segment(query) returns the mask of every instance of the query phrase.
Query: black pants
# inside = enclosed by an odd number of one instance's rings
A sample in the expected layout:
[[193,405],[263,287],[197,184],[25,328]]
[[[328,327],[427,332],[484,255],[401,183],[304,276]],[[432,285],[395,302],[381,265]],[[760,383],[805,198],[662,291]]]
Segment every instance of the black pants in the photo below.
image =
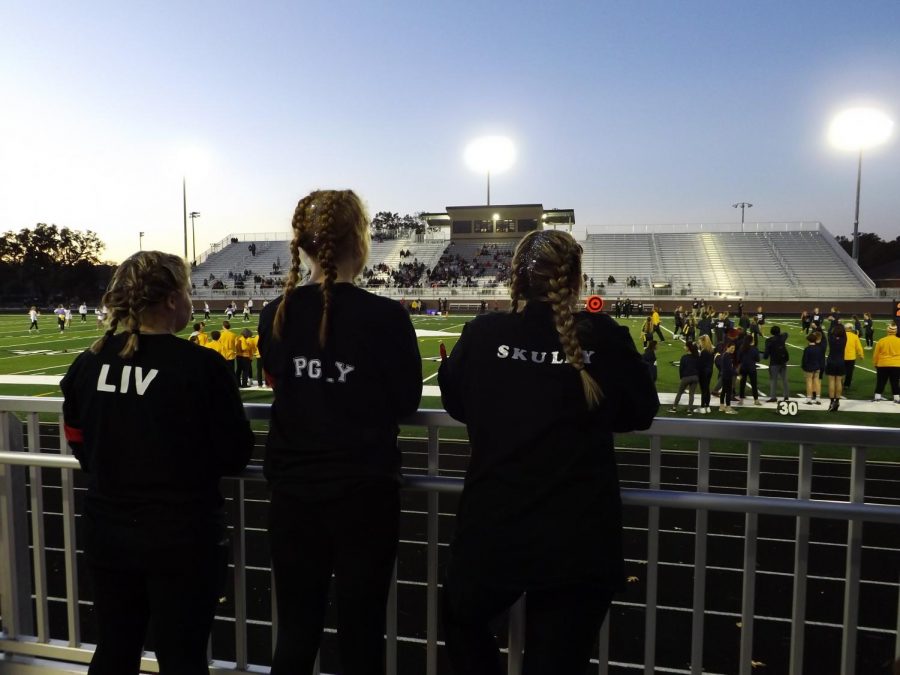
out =
[[746,384],[749,379],[754,400],[759,399],[758,386],[758,374],[755,369],[746,373],[742,373],[740,377],[739,394],[742,399],[745,397]]
[[876,367],[876,382],[875,393],[880,395],[883,394],[887,382],[890,381],[892,395],[896,396],[900,394],[900,367]]
[[844,388],[849,388],[852,384],[853,375],[855,368],[855,360],[845,360],[845,374],[843,384]]
[[[574,584],[563,588],[528,591],[526,596],[525,647],[523,675],[580,675],[587,672],[592,651],[612,598],[611,592],[593,584]],[[448,654],[453,671],[459,675],[500,675],[505,671],[501,668],[498,644],[489,623],[522,596],[523,590],[497,590],[466,579],[448,577],[444,583],[442,603],[444,630]]]
[[95,615],[98,627],[98,643],[88,671],[90,675],[137,675],[148,626],[153,638],[153,646],[163,675],[208,675],[207,646],[217,601],[221,592],[226,560],[223,549],[211,553],[210,565],[198,564],[198,560],[189,561],[184,569],[161,571],[124,570],[109,569],[92,564],[87,565],[94,590]]
[[278,624],[277,640],[271,675],[294,675],[311,673],[320,644],[332,572],[335,578],[338,645],[342,675],[382,675],[385,671],[386,602],[398,544],[399,494],[395,487],[359,490],[349,497],[309,503],[281,491],[273,491],[269,515],[269,535],[274,574]]
[[720,405],[730,406],[732,401],[733,377],[731,376],[722,376],[722,380],[720,392]]
[[659,337],[659,341],[661,342],[665,342],[665,339],[661,331],[660,326],[658,323],[653,329],[653,333],[657,335]]
[[239,355],[236,359],[236,369],[238,374],[240,387],[246,387],[252,384],[252,380],[251,359]]
[[705,408],[710,406],[710,402],[711,398],[710,389],[711,372],[704,373],[701,373],[699,377],[699,381],[701,393],[701,407]]

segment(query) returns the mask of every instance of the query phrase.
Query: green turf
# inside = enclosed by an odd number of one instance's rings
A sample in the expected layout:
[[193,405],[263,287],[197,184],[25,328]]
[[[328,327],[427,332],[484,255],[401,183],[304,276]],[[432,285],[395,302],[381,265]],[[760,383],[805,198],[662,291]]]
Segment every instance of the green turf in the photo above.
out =
[[[28,316],[24,314],[0,316],[0,374],[62,375],[74,357],[102,333],[92,315],[84,324],[77,315],[65,333],[58,333],[55,317],[46,314],[40,318],[41,332],[30,334],[28,330]],[[804,410],[795,420],[809,424],[834,423],[900,427],[900,413],[829,413],[825,410]],[[658,391],[675,392],[679,380],[677,363],[683,351],[682,344],[673,340],[658,347]],[[419,337],[419,344],[423,359],[423,376],[426,385],[436,385],[440,340],[450,351],[458,338],[449,335],[442,337]],[[865,358],[857,363],[853,391],[844,393],[850,399],[870,400],[874,389],[874,377],[871,350],[865,352]],[[417,316],[412,319],[417,329],[458,333],[471,317],[456,316],[442,317]],[[779,325],[790,333],[791,363],[798,364],[805,341],[796,318],[769,317],[767,325]],[[0,395],[61,396],[57,386],[0,384]],[[756,409],[744,404],[735,420],[790,421],[769,409]],[[790,389],[795,394],[805,391],[800,367],[788,368]],[[265,402],[272,399],[269,391],[250,390],[241,392],[247,402]],[[639,330],[643,318],[619,321],[629,327],[636,343],[640,345]],[[256,316],[246,324],[239,316],[231,322],[234,329],[255,328]],[[441,408],[440,399],[436,397],[423,397],[421,408]],[[760,371],[759,381],[762,398],[766,397],[769,381],[766,371]],[[207,324],[207,332],[221,327],[224,316],[215,314]],[[671,337],[672,317],[663,317],[664,335]],[[886,321],[876,321],[876,340],[885,334]],[[458,430],[445,430],[441,436],[458,437]],[[723,414],[715,412],[703,418],[725,418]],[[823,382],[823,394],[827,399],[827,392]],[[664,406],[660,414],[668,415]],[[895,404],[885,403],[886,408]]]

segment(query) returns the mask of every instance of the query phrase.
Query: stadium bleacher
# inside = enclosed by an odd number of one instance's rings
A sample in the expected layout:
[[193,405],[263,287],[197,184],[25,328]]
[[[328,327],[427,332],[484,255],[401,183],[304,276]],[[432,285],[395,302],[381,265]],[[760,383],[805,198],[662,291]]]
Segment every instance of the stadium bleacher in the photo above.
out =
[[[819,223],[766,223],[745,225],[650,225],[606,228],[585,235],[583,270],[598,286],[603,282],[607,294],[671,296],[790,298],[825,296],[837,299],[865,298],[875,296],[875,285],[834,241],[834,237]],[[250,271],[243,288],[255,290],[254,277],[273,280],[275,294],[291,262],[287,233],[282,240],[270,239],[255,241],[245,235],[209,254],[191,273],[199,297],[210,295],[203,282],[222,281],[226,290],[235,289],[235,279]],[[372,242],[367,268],[382,264],[393,270],[416,259],[430,271],[449,257],[459,255],[466,261],[476,261],[485,267],[472,274],[474,285],[483,289],[498,285],[493,249],[489,255],[479,255],[484,246],[511,251],[515,244],[494,239],[457,241],[439,240],[418,241],[403,238]],[[635,277],[638,289],[626,285],[629,277]],[[257,245],[254,256],[248,248],[251,243]],[[411,256],[400,258],[400,252],[409,250]],[[427,273],[419,283],[429,286]],[[608,285],[608,277],[615,277],[616,284]]]

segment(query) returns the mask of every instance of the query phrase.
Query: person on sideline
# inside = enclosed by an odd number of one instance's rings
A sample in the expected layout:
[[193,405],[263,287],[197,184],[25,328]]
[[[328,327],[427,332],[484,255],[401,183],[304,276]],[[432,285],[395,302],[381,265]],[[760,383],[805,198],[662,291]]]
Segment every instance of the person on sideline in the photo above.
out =
[[759,399],[757,365],[760,359],[760,355],[756,343],[754,335],[750,334],[743,336],[736,356],[739,370],[739,385],[738,400],[742,403],[745,397],[747,381],[751,386],[751,391],[755,405],[760,407],[762,404]]
[[865,355],[861,342],[858,336],[858,331],[855,325],[849,321],[844,324],[846,331],[846,344],[844,357],[845,365],[845,375],[843,383],[843,389],[849,392],[852,387],[852,381],[857,359],[863,359]]
[[659,308],[657,306],[653,306],[651,315],[652,329],[653,333],[658,337],[658,341],[664,343],[666,341],[661,331],[660,324],[661,326],[661,320],[659,312]]
[[710,385],[711,379],[714,369],[714,363],[715,349],[709,336],[707,335],[701,335],[697,343],[699,352],[698,361],[698,371],[699,385],[701,393],[701,402],[700,407],[697,412],[700,414],[710,414],[711,410],[710,406],[711,398]]
[[[369,293],[353,284],[366,262],[369,247],[368,218],[358,196],[350,190],[314,191],[299,201],[292,220],[291,265],[283,296],[264,307],[259,320],[259,346],[265,373],[275,392],[263,471],[270,487],[269,538],[275,581],[278,629],[271,671],[273,675],[311,674],[319,648],[332,574],[335,580],[338,651],[343,675],[372,675],[385,673],[386,602],[398,544],[400,467],[397,420],[416,411],[422,392],[421,358],[411,318],[396,301]],[[307,282],[300,285],[301,260],[310,273]]]
[[687,414],[693,416],[695,391],[699,382],[699,353],[696,345],[692,342],[686,342],[684,345],[684,353],[681,357],[679,364],[679,370],[680,382],[674,402],[668,412],[677,413],[679,403],[684,392],[687,388],[688,394],[688,401]]
[[866,350],[874,348],[874,324],[870,313],[865,311],[863,321],[864,337],[866,344],[865,348]]
[[813,405],[821,405],[821,381],[818,373],[824,368],[822,352],[818,345],[822,338],[818,330],[806,335],[807,345],[803,352],[801,360],[801,368],[804,374],[806,386],[806,404]]
[[874,398],[875,402],[883,400],[883,394],[886,383],[890,381],[894,403],[900,403],[900,339],[897,335],[897,326],[894,322],[887,326],[887,334],[875,344],[873,355],[873,363],[876,369],[876,384]]
[[735,362],[735,354],[736,346],[734,342],[729,342],[724,347],[724,351],[717,355],[721,378],[720,400],[719,411],[728,414],[738,414],[731,406],[733,396],[733,385],[737,370]]
[[30,322],[29,333],[33,331],[39,331],[38,320],[39,313],[36,307],[32,306],[29,311],[29,318]]
[[766,341],[762,358],[769,358],[769,370],[770,390],[767,402],[777,402],[777,396],[778,382],[781,381],[783,400],[788,401],[790,395],[787,374],[787,364],[790,358],[787,346],[788,333],[782,333],[779,326],[771,326],[770,331],[770,336]]
[[828,378],[828,389],[830,400],[829,412],[834,412],[838,411],[842,392],[843,381],[846,373],[845,354],[847,343],[847,331],[842,323],[836,322],[829,333],[828,338],[829,351],[826,360],[825,371]]
[[86,563],[94,592],[94,616],[98,624],[98,640],[88,673],[95,675],[138,674],[146,632],[151,627],[161,674],[208,674],[207,646],[216,606],[225,589],[227,545],[220,477],[241,472],[251,457],[253,435],[236,388],[221,356],[175,336],[189,322],[189,274],[181,257],[155,251],[136,252],[116,269],[103,300],[110,310],[110,329],[87,350],[77,357],[61,382],[65,435],[87,477],[83,539]]
[[[441,364],[438,377],[445,409],[468,427],[471,454],[443,586],[444,634],[452,670],[461,675],[500,675],[499,649],[490,622],[527,592],[524,673],[584,673],[613,594],[623,587],[621,502],[611,434],[649,427],[660,405],[648,371],[629,334],[605,313],[575,312],[581,284],[581,247],[564,231],[538,231],[527,234],[518,245],[511,264],[511,311],[478,317],[466,325],[449,358]],[[540,400],[540,415],[522,414]]]
[[651,381],[655,384],[657,380],[658,371],[657,364],[656,350],[658,343],[654,340],[650,340],[647,344],[641,359],[647,364],[651,377]]
[[222,326],[220,333],[219,341],[221,345],[222,354],[235,376],[235,381],[238,382],[239,372],[239,363],[236,358],[237,356],[237,342],[238,336],[231,329],[230,321],[224,320]]

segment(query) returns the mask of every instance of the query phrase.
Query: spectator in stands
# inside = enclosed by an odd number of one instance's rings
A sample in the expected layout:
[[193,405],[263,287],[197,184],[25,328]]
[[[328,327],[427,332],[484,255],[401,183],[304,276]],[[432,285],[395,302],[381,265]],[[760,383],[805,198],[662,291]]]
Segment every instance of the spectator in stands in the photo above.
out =
[[900,403],[900,339],[897,335],[897,323],[890,323],[887,328],[887,334],[875,344],[873,355],[873,363],[876,369],[876,381],[874,401],[883,401],[883,393],[886,384],[889,380],[894,403]]
[[[451,667],[458,674],[500,673],[498,646],[490,622],[527,591],[526,622],[529,639],[524,658],[524,673],[584,673],[613,594],[622,589],[624,579],[620,496],[613,450],[613,432],[648,428],[658,409],[658,399],[648,372],[627,331],[604,313],[575,312],[580,290],[581,248],[568,233],[550,230],[528,233],[521,241],[514,256],[510,312],[477,317],[466,326],[450,357],[440,365],[439,378],[443,403],[451,415],[467,424],[472,451],[443,589],[444,630]],[[540,400],[540,415],[522,414]]]
[[843,383],[843,389],[847,391],[851,389],[856,360],[864,358],[864,351],[860,340],[858,336],[857,329],[852,322],[845,322],[847,344],[846,345],[844,357],[845,367],[845,375]]
[[769,359],[770,394],[766,402],[773,402],[777,401],[776,393],[778,380],[781,380],[783,397],[785,401],[789,400],[789,389],[787,377],[787,364],[790,358],[787,346],[788,333],[782,332],[779,326],[771,326],[770,331],[770,336],[766,341],[762,357]]
[[822,352],[818,346],[822,338],[821,333],[816,331],[805,336],[808,343],[802,354],[801,366],[806,384],[806,404],[815,405],[821,405],[821,384],[819,373],[824,367]]
[[110,329],[74,361],[61,383],[66,438],[87,477],[88,488],[82,517],[84,558],[93,588],[93,616],[97,623],[97,643],[88,672],[100,675],[137,675],[148,625],[153,627],[155,650],[161,673],[208,673],[207,646],[217,601],[225,592],[228,550],[219,477],[242,471],[250,457],[254,439],[235,386],[221,357],[175,336],[188,322],[190,304],[188,267],[181,258],[153,250],[133,254],[117,268],[103,300],[111,310]]
[[[416,411],[422,391],[421,359],[411,319],[397,302],[373,295],[353,285],[367,258],[369,247],[368,220],[358,196],[351,191],[314,191],[298,202],[292,221],[291,265],[283,296],[266,307],[260,316],[259,341],[265,372],[275,392],[266,447],[265,472],[271,491],[269,537],[275,580],[278,628],[271,672],[275,675],[311,673],[319,648],[332,574],[335,580],[339,656],[344,674],[385,673],[386,602],[398,543],[400,455],[397,444],[399,419]],[[301,261],[310,272],[308,283],[299,286]]]

